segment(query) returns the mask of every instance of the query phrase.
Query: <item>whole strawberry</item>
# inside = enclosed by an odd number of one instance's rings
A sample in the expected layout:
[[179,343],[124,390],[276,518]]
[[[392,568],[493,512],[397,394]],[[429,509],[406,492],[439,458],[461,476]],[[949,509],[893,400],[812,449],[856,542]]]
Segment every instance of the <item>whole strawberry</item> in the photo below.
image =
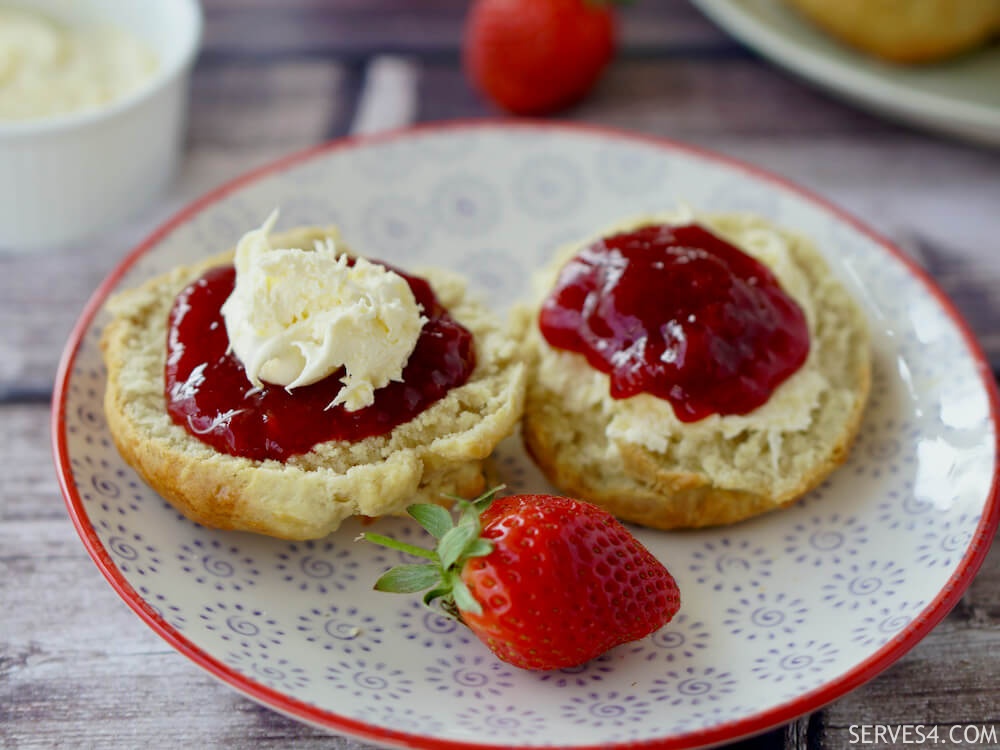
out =
[[612,8],[613,0],[474,0],[467,16],[463,51],[465,68],[473,84],[498,106],[514,114],[525,115],[550,114],[577,102],[590,90],[613,55],[615,44],[615,20]]
[[381,577],[374,588],[398,593],[430,590],[423,599],[429,604],[438,598],[444,610],[460,618],[500,659],[527,670],[552,670],[580,665],[617,645],[646,636],[671,620],[681,604],[676,583],[664,566],[609,513],[590,504],[568,498],[546,495],[513,495],[493,501],[491,492],[474,502],[460,501],[461,514],[456,524],[447,510],[435,505],[413,505],[407,511],[440,541],[433,552],[375,534],[363,535],[370,541],[430,559],[430,563],[398,566]]

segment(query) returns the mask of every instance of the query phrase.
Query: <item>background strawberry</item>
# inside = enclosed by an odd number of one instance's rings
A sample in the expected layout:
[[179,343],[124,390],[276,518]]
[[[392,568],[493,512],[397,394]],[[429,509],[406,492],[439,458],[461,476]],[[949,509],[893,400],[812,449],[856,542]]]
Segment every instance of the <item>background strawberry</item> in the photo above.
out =
[[578,500],[548,495],[514,495],[491,502],[491,493],[474,502],[460,501],[461,515],[456,524],[447,510],[435,505],[412,505],[407,511],[440,541],[433,552],[375,534],[363,535],[370,541],[427,558],[431,563],[397,566],[379,579],[375,589],[397,592],[429,591],[424,597],[426,604],[438,600],[446,611],[460,618],[500,659],[528,670],[551,670],[579,665],[622,643],[644,637],[668,622],[680,607],[678,588],[666,568],[619,522],[604,510]]
[[611,58],[615,47],[615,22],[611,0],[474,0],[470,8],[465,29],[463,54],[466,71],[474,85],[497,105],[513,114],[536,115],[552,113],[575,103],[590,90]]

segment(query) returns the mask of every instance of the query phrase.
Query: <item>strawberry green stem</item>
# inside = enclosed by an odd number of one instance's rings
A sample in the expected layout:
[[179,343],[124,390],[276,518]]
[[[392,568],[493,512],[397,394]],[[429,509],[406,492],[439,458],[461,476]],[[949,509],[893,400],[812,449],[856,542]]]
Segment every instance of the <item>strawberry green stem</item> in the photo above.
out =
[[424,603],[429,605],[437,600],[443,612],[460,619],[460,611],[480,613],[483,609],[461,578],[462,569],[469,559],[488,555],[493,549],[492,543],[481,537],[480,513],[487,508],[502,487],[492,489],[472,501],[452,497],[459,512],[457,522],[450,512],[443,507],[431,504],[416,504],[407,508],[407,512],[437,540],[435,548],[430,550],[375,533],[367,532],[358,537],[381,546],[425,559],[430,562],[396,566],[382,575],[375,583],[375,590],[398,593],[413,593],[430,589],[424,596]]
[[394,550],[399,551],[430,560],[436,561],[438,557],[434,551],[422,548],[411,544],[378,534],[367,532],[360,536],[365,540]]

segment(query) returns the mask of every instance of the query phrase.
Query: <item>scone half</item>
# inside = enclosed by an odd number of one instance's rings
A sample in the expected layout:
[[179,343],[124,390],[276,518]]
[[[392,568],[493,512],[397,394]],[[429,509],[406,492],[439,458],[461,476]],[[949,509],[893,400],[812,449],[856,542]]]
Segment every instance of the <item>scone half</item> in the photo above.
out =
[[807,239],[772,226],[760,218],[744,214],[692,215],[685,211],[632,220],[601,233],[600,237],[657,223],[698,223],[766,263],[807,315],[811,345],[806,363],[776,390],[767,403],[746,415],[714,415],[690,424],[679,421],[668,402],[646,393],[617,401],[609,396],[609,377],[589,366],[582,354],[552,348],[540,333],[537,320],[539,307],[565,262],[588,242],[565,247],[538,280],[538,304],[520,311],[518,322],[529,358],[529,378],[522,432],[526,448],[548,479],[563,492],[600,504],[622,519],[662,529],[699,527],[732,523],[790,504],[823,481],[844,460],[859,429],[870,386],[870,342],[865,316]]
[[785,0],[804,16],[830,34],[846,44],[882,59],[903,64],[936,62],[978,47],[1000,34],[1000,0]]
[[[400,514],[410,502],[441,502],[444,494],[474,496],[485,487],[483,463],[497,443],[513,431],[522,413],[526,370],[520,351],[496,316],[468,294],[462,277],[440,270],[420,271],[451,315],[474,334],[477,359],[470,380],[388,434],[356,441],[329,441],[285,461],[257,461],[218,452],[173,422],[165,409],[164,368],[168,315],[177,294],[212,267],[231,263],[231,251],[190,266],[181,267],[112,298],[107,305],[113,317],[103,332],[101,344],[108,375],[104,406],[110,431],[120,453],[148,484],[192,520],[211,527],[249,531],[292,540],[320,538],[334,531],[346,517]],[[275,246],[308,248],[335,231],[321,228],[304,228],[273,235]]]

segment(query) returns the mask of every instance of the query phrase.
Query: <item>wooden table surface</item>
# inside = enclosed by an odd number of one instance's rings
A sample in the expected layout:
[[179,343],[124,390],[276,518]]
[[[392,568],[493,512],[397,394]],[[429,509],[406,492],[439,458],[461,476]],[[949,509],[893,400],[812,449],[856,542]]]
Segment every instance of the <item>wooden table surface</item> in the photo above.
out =
[[[257,705],[211,678],[157,637],[120,601],[90,560],[69,521],[59,492],[50,453],[49,404],[56,365],[67,336],[88,296],[112,267],[155,226],[205,190],[281,155],[343,135],[416,122],[497,115],[472,92],[461,73],[458,46],[465,3],[450,0],[205,0],[206,37],[193,80],[189,138],[180,176],[167,194],[124,225],[82,246],[43,255],[0,254],[0,440],[4,448],[0,497],[0,748],[271,748],[362,748],[368,746],[303,725]],[[1000,153],[908,129],[850,107],[781,71],[728,38],[683,0],[645,0],[623,12],[622,51],[592,97],[563,118],[665,136],[755,163],[810,188],[869,223],[922,263],[968,318],[997,373],[1000,366]],[[1000,720],[1000,555],[995,548],[960,604],[928,637],[884,674],[820,711],[733,747],[750,748],[839,748],[851,746],[850,724],[994,724]]]

